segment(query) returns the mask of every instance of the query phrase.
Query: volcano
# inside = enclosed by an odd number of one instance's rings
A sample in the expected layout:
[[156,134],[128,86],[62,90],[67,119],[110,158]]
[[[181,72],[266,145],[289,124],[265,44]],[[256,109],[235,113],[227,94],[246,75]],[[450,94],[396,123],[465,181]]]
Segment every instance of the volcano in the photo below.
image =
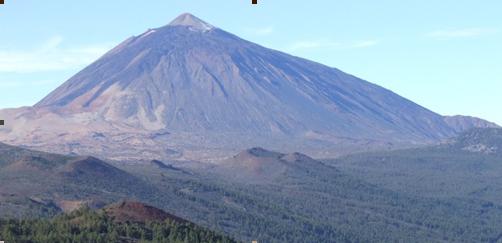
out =
[[0,133],[1,141],[57,152],[99,155],[117,159],[136,158],[160,159],[168,157],[194,158],[211,154],[229,154],[249,147],[258,146],[289,151],[302,151],[320,155],[324,151],[336,151],[363,148],[420,144],[436,142],[473,127],[490,127],[496,124],[468,117],[444,117],[412,102],[386,89],[331,67],[273,50],[245,40],[205,22],[190,14],[183,14],[165,26],[149,30],[126,40],[71,78],[31,108],[2,110],[0,116],[13,119]]

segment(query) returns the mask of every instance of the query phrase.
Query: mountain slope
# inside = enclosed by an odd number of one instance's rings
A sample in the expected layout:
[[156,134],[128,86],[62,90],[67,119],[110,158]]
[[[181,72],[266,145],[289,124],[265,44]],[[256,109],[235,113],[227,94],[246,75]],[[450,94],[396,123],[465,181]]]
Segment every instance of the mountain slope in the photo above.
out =
[[[410,101],[388,90],[333,68],[254,44],[213,26],[189,14],[183,14],[170,24],[128,39],[71,78],[31,108],[6,111],[0,114],[13,119],[0,133],[0,139],[16,144],[24,144],[58,152],[103,155],[107,157],[120,158],[157,154],[156,158],[174,156],[192,157],[191,149],[205,154],[209,150],[237,151],[257,145],[284,150],[318,153],[328,147],[345,151],[344,146],[363,148],[434,142],[444,139],[472,126],[485,125],[484,121],[453,127],[441,116]],[[120,140],[123,147],[104,149],[94,145],[114,146]],[[110,155],[105,153],[121,153],[132,150],[130,154]],[[165,152],[166,145],[173,153]],[[163,147],[151,152],[152,147]]]
[[138,202],[130,201],[122,201],[122,202],[106,206],[103,210],[106,214],[116,222],[143,222],[154,221],[161,222],[167,220],[173,221],[179,223],[189,223],[188,221],[163,211],[163,210]]
[[[417,197],[380,188],[299,153],[285,154],[256,148],[244,151],[226,161],[212,164],[210,169],[186,169],[180,170],[159,168],[158,163],[117,163],[112,167],[104,162],[90,157],[71,157],[44,153],[8,146],[0,146],[0,217],[30,218],[55,215],[65,208],[71,211],[83,205],[99,206],[97,202],[105,203],[125,199],[141,200],[204,227],[222,232],[237,239],[248,242],[255,239],[261,242],[392,242],[398,241],[415,242],[461,241],[472,242],[484,242],[496,239],[502,226],[502,209],[492,203],[477,199],[463,200],[447,198],[437,199]],[[174,218],[142,204],[132,203],[121,203],[104,208],[112,225],[131,222],[155,221]],[[247,165],[255,165],[274,177],[263,177],[263,173],[256,174],[254,168]],[[72,223],[82,222],[78,217],[70,217]],[[0,230],[0,236],[5,240],[3,233],[10,230]],[[92,219],[101,219],[93,214]],[[179,161],[176,166],[186,164]],[[89,226],[103,224],[83,224]],[[40,240],[44,242],[57,240]],[[63,215],[61,219],[69,219]],[[52,235],[44,232],[44,236]]]
[[472,129],[468,131],[461,134],[450,143],[452,147],[466,151],[497,155],[502,155],[502,129],[492,128],[478,129]]
[[44,210],[48,216],[64,209],[70,211],[82,205],[96,205],[123,197],[142,198],[147,194],[149,190],[154,190],[152,186],[133,175],[96,158],[57,155],[20,148],[0,143],[0,216],[6,216],[17,217],[35,215],[40,215]]
[[[242,152],[220,163],[210,170],[217,180],[225,184],[230,184],[241,193],[253,194],[254,204],[242,207],[245,200],[226,199],[225,203],[232,207],[247,211],[257,207],[273,207],[276,213],[268,214],[259,209],[268,218],[274,219],[291,228],[296,227],[301,221],[302,226],[293,230],[293,235],[319,235],[315,238],[303,238],[298,242],[394,242],[398,241],[411,242],[459,242],[463,241],[476,242],[489,242],[498,237],[500,230],[495,227],[488,227],[478,220],[491,218],[492,222],[497,225],[502,223],[501,208],[488,201],[476,199],[462,199],[447,197],[436,199],[428,197],[419,197],[403,192],[398,193],[378,187],[359,178],[351,176],[340,170],[298,153],[284,154],[257,148],[253,148]],[[316,233],[301,233],[310,228],[317,228]],[[301,219],[316,219],[313,225]],[[293,237],[282,241],[295,241]],[[282,219],[273,218],[282,214]],[[412,188],[421,186],[408,185]],[[493,211],[490,217],[488,211]]]
[[448,116],[444,117],[444,119],[447,124],[457,132],[460,133],[467,131],[473,128],[501,128],[497,124],[489,122],[486,121],[475,117],[465,116]]
[[285,154],[266,150],[262,148],[252,148],[239,153],[219,163],[215,170],[218,173],[223,175],[230,180],[235,180],[247,184],[274,184],[283,179],[288,177],[290,172],[300,171],[308,173],[310,171],[315,170],[319,167],[325,167],[323,164],[305,155],[298,153]]
[[502,180],[499,176],[502,172],[502,129],[493,128],[473,129],[463,133],[446,143],[439,145],[422,148],[409,149],[386,152],[376,152],[357,154],[325,161],[335,166],[343,172],[366,180],[379,186],[401,192],[412,193],[422,196],[442,198],[447,198],[451,197],[488,200],[498,205],[502,204]]
[[[238,242],[230,238],[168,214],[162,210],[137,202],[124,202],[107,206],[103,211],[95,211],[85,208],[50,219],[10,220],[0,220],[0,238],[8,242],[122,242],[218,242]],[[125,214],[138,216],[133,220],[117,220],[117,215]],[[127,211],[123,208],[127,206]]]
[[299,134],[309,131],[327,132],[341,136],[366,137],[385,136],[411,138],[438,138],[454,135],[440,116],[396,95],[389,91],[346,74],[341,71],[253,44],[216,28],[200,31],[192,26],[207,25],[189,14],[178,17],[189,24],[185,25],[176,24],[181,20],[173,20],[174,24],[149,31],[142,35],[128,40],[72,78],[38,103],[35,107],[47,107],[71,110],[72,114],[89,110],[100,113],[108,119],[116,121],[126,121],[147,129],[163,128],[188,131],[244,132],[266,134],[273,132]]

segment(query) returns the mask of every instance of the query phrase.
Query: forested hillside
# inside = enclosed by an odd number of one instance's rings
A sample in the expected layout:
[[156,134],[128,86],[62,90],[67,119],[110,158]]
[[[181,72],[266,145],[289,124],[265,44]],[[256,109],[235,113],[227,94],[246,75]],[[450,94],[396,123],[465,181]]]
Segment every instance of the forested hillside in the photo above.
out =
[[502,205],[502,180],[500,176],[502,172],[502,129],[474,129],[461,135],[447,143],[435,146],[384,152],[375,152],[358,154],[331,160],[324,161],[332,165],[346,173],[374,184],[383,187],[399,192],[432,198],[466,198],[470,200],[485,200],[498,205]]
[[[257,148],[244,151],[217,165],[208,165],[196,168],[188,166],[188,162],[158,161],[147,163],[105,162],[91,157],[73,157],[43,153],[0,144],[0,214],[2,218],[30,219],[58,214],[81,205],[97,207],[126,198],[144,202],[211,230],[223,233],[238,240],[266,242],[374,242],[416,241],[427,242],[451,241],[482,242],[496,240],[502,231],[502,206],[479,198],[462,198],[450,197],[432,198],[386,189],[367,182],[370,178],[358,178],[300,153],[284,154]],[[122,213],[130,210],[108,210],[112,216],[135,222],[137,214]],[[41,224],[51,225],[52,220],[12,221],[22,229],[21,222],[34,225]],[[13,231],[19,234],[32,234],[24,231]],[[139,215],[158,215],[151,212]],[[102,234],[113,234],[106,229]],[[408,188],[421,188],[416,184]],[[485,153],[464,151],[471,154]],[[39,235],[51,235],[45,231]],[[134,205],[125,209],[135,209]]]
[[[83,208],[68,214],[64,214],[51,219],[9,220],[0,220],[0,239],[9,242],[38,242],[42,243],[53,242],[101,242],[105,243],[112,242],[187,242],[195,243],[200,242],[237,242],[230,238],[205,229],[187,221],[181,221],[175,218],[166,218],[163,220],[151,220],[147,219],[143,221],[134,220],[130,221],[117,220],[105,210],[95,211],[88,208]],[[112,211],[117,213],[117,209]],[[130,211],[122,213],[132,213]]]

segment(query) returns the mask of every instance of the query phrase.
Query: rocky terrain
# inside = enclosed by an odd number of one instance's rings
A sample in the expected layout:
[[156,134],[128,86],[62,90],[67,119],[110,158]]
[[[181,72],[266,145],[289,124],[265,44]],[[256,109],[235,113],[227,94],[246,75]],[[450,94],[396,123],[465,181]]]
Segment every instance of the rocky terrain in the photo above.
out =
[[7,120],[5,127],[0,128],[0,141],[58,153],[90,155],[118,160],[161,159],[173,158],[206,160],[225,157],[250,147],[259,146],[285,151],[300,151],[319,157],[329,157],[351,152],[435,143],[473,127],[492,127],[497,125],[479,119],[467,117],[444,117],[388,90],[334,68],[263,47],[247,41],[207,23],[190,14],[183,14],[165,26],[149,30],[140,35],[129,38],[71,78],[32,107],[0,110],[0,116]]

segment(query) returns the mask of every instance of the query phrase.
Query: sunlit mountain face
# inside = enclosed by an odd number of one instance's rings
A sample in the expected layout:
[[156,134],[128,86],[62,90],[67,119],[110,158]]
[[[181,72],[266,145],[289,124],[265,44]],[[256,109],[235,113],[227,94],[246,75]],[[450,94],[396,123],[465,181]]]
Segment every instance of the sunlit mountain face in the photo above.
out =
[[102,57],[75,75],[31,108],[0,110],[0,115],[11,120],[0,132],[0,139],[5,142],[54,152],[87,154],[116,159],[167,158],[202,159],[229,155],[252,146],[262,146],[283,151],[302,151],[315,156],[324,157],[355,151],[434,143],[475,126],[485,127],[495,125],[482,120],[465,117],[444,117],[418,105],[388,90],[334,68],[263,47],[240,38],[205,22],[190,14],[183,14],[167,25],[127,39]]

